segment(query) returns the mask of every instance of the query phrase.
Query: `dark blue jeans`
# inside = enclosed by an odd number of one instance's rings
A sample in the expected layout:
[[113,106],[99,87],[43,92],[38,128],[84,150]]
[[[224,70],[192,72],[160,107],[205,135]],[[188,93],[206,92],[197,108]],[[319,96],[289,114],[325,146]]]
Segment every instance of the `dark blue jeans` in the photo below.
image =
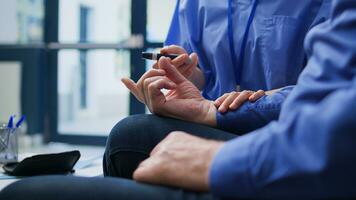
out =
[[50,176],[31,178],[17,182],[4,189],[0,194],[0,199],[13,200],[38,200],[42,199],[63,200],[111,200],[128,199],[126,200],[141,199],[197,199],[201,200],[216,199],[209,193],[198,193],[170,187],[138,183],[130,179],[133,172],[141,161],[147,158],[151,150],[164,138],[172,131],[184,131],[204,138],[224,141],[232,139],[237,136],[217,129],[209,127],[178,120],[151,115],[135,115],[127,118],[121,121],[113,128],[108,140],[103,162],[104,175],[117,177],[95,178],[86,178],[59,176]]
[[38,177],[25,179],[12,184],[0,192],[0,199],[3,200],[159,200],[163,199],[176,200],[180,199],[195,200],[210,200],[215,199],[211,194],[190,192],[175,188],[138,183],[132,180],[116,178],[86,178],[67,176],[46,176],[42,177]]
[[138,164],[148,157],[151,151],[156,145],[170,133],[173,131],[183,131],[204,138],[224,141],[232,139],[237,136],[235,135],[224,131],[201,125],[174,119],[156,116],[157,115],[133,115],[119,122],[112,130],[108,139],[105,153],[103,161],[103,165],[104,175],[131,179],[134,171],[137,168]]

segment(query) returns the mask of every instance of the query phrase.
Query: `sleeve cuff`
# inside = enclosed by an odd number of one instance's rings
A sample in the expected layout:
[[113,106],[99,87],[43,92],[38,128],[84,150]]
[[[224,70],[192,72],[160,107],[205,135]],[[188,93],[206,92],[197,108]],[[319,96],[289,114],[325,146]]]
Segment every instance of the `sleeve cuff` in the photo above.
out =
[[251,183],[251,179],[249,170],[250,166],[249,160],[251,155],[250,154],[250,150],[253,144],[255,133],[251,133],[244,136],[239,137],[224,144],[224,145],[215,156],[212,164],[210,170],[209,180],[210,184],[210,188],[212,192],[215,196],[222,197],[246,197],[252,193],[253,189]]

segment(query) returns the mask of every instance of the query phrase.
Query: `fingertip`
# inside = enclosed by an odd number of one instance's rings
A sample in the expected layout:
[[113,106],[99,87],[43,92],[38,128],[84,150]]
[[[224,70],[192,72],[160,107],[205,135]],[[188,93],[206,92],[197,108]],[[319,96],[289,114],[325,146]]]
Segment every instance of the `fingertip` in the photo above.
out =
[[133,173],[132,178],[137,181],[141,181],[141,176],[142,178],[141,173],[141,168],[143,167],[138,167]]
[[171,64],[168,62],[168,58],[167,58],[163,56],[158,60],[159,65],[165,64],[169,64],[167,63]]
[[162,54],[166,53],[167,49],[167,47],[162,47],[164,48],[160,49],[160,53]]
[[238,109],[237,108],[237,105],[235,104],[231,104],[229,107],[229,109],[234,110]]
[[226,110],[225,106],[220,106],[218,110],[219,110],[220,113],[225,113],[226,111]]
[[121,82],[125,84],[125,85],[128,84],[133,83],[133,81],[131,79],[127,78],[121,78]]
[[181,59],[186,60],[188,60],[189,59],[190,61],[190,58],[188,54],[182,54],[181,57]]
[[190,56],[190,57],[193,63],[194,62],[198,62],[198,57],[197,53],[192,53]]
[[174,67],[171,63],[169,58],[163,57],[159,60],[160,65],[160,69],[162,69],[166,71],[168,68],[173,67],[174,69]]
[[159,69],[157,61],[156,63],[152,65],[152,68],[155,69]]
[[125,86],[125,87],[131,91],[134,90],[134,83],[131,79],[123,78],[122,77],[121,81]]
[[258,90],[257,93],[260,93],[264,95],[265,93],[265,91],[263,90]]

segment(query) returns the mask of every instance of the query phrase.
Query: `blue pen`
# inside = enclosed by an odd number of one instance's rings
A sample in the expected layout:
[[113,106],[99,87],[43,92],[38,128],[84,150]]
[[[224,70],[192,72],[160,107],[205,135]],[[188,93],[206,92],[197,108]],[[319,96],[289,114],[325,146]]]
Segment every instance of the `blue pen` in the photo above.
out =
[[9,119],[9,121],[7,125],[7,127],[10,131],[13,127],[13,120],[14,116],[12,114]]
[[24,116],[22,116],[18,122],[16,124],[16,128],[19,128],[24,121],[25,121],[26,117]]

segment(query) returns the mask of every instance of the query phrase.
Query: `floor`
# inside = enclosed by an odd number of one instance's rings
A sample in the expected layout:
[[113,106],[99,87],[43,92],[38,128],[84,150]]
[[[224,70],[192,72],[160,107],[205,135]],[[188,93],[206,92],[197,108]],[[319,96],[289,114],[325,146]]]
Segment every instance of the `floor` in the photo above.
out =
[[[77,163],[74,168],[75,170],[74,176],[82,176],[87,177],[102,176],[102,158],[104,151],[104,147],[89,146],[85,146],[71,145],[60,143],[51,143],[47,145],[37,145],[23,149],[20,148],[19,153],[19,160],[22,160],[23,158],[37,154],[56,153],[75,150],[79,150],[81,154],[81,157]],[[8,185],[16,181],[20,180],[19,178],[8,176],[3,173],[3,170],[1,166],[0,171],[0,191]]]

